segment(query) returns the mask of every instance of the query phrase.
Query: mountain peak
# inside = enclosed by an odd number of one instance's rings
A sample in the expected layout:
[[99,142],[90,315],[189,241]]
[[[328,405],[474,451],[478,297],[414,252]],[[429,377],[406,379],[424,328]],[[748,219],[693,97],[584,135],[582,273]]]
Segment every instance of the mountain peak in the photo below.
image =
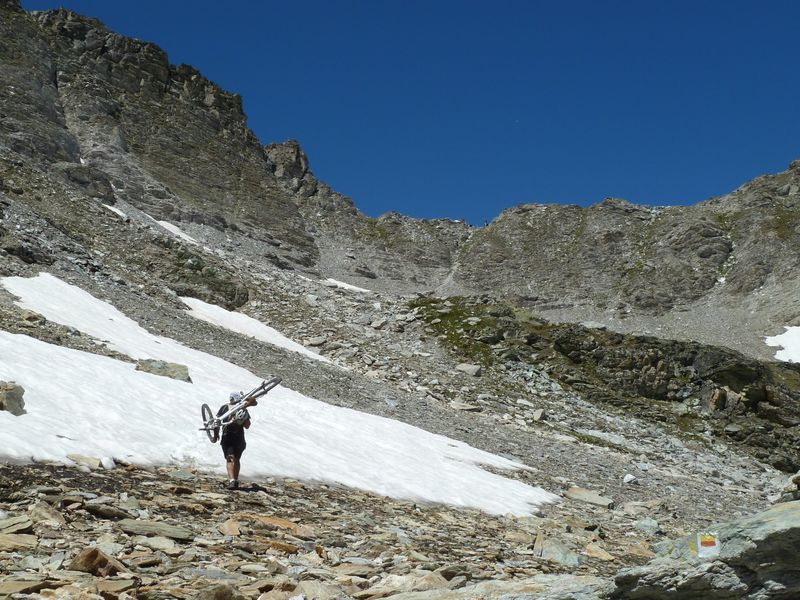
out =
[[281,179],[296,179],[301,180],[305,175],[310,173],[308,165],[308,160],[298,141],[293,139],[282,142],[271,143],[265,146],[266,154],[275,166],[275,176]]

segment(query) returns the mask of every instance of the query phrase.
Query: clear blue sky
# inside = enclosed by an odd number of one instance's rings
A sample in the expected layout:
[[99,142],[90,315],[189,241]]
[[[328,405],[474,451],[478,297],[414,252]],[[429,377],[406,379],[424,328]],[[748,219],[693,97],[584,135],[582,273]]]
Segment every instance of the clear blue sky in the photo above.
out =
[[[159,44],[174,63],[189,63],[227,90],[242,94],[249,125],[264,144],[295,137],[307,152],[313,172],[372,217],[393,209],[417,217],[464,218],[476,226],[495,217],[503,208],[527,202],[592,204],[609,195],[644,204],[688,204],[727,192],[756,175],[782,170],[800,155],[800,1],[548,1],[325,0],[244,2],[63,0],[67,8],[102,19],[112,30]],[[57,6],[45,0],[22,0],[30,10]]]

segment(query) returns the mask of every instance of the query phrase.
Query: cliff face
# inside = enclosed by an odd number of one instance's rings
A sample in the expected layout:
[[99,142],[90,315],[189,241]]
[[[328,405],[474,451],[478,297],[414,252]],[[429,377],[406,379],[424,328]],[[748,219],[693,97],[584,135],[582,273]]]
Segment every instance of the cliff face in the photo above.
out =
[[29,95],[34,98],[51,125],[49,129],[65,140],[57,152],[31,148],[36,159],[86,164],[93,169],[92,177],[108,179],[119,197],[156,218],[201,223],[223,231],[229,228],[245,232],[257,239],[274,238],[286,243],[282,252],[298,264],[311,265],[317,260],[317,250],[290,194],[278,184],[266,152],[247,127],[239,96],[223,91],[189,66],[170,66],[164,53],[156,46],[109,32],[101,23],[61,10],[28,16],[21,14],[14,20],[26,23],[27,35],[21,36],[8,32],[27,53],[27,46],[33,45],[51,68],[38,71]]
[[[106,204],[121,203],[188,229],[200,238],[227,242],[247,262],[269,261],[279,267],[337,278],[368,288],[402,292],[437,290],[442,293],[495,293],[508,296],[554,320],[594,320],[616,328],[677,337],[693,337],[767,357],[769,352],[760,339],[800,320],[795,300],[800,288],[797,250],[800,239],[800,162],[782,173],[758,178],[727,195],[688,207],[650,208],[610,198],[592,207],[525,205],[506,210],[488,226],[476,229],[451,220],[416,220],[392,212],[377,219],[366,218],[349,200],[314,177],[305,154],[295,140],[263,146],[248,128],[239,97],[220,88],[191,67],[170,65],[164,52],[155,45],[114,34],[97,21],[63,10],[27,14],[13,0],[0,4],[0,75],[4,84],[0,90],[0,144],[68,188]],[[733,336],[727,323],[739,322],[743,331]]]

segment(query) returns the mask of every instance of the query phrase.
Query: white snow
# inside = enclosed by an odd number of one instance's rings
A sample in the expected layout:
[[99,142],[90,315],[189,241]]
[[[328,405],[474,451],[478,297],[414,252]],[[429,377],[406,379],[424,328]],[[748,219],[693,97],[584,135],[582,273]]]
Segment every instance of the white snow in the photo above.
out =
[[124,219],[128,218],[127,214],[122,211],[119,209],[111,205],[106,204],[102,204],[103,207],[112,212],[116,214]]
[[[200,432],[200,404],[207,403],[215,410],[233,390],[248,390],[260,383],[260,377],[212,355],[190,349],[169,338],[154,336],[109,304],[46,273],[34,278],[4,278],[0,283],[20,299],[17,305],[36,311],[52,321],[68,325],[107,342],[108,346],[135,358],[155,358],[187,365],[193,384],[137,371],[132,363],[48,344],[23,335],[0,332],[0,379],[23,385],[26,414],[17,417],[0,410],[0,457],[17,461],[42,460],[67,461],[66,454],[75,453],[99,457],[112,457],[139,464],[190,464],[224,473],[222,452]],[[245,477],[274,476],[337,483],[397,498],[473,507],[495,514],[529,514],[536,505],[557,500],[551,493],[482,470],[481,463],[501,469],[525,469],[524,465],[473,448],[467,445],[396,421],[329,405],[279,385],[252,410],[253,424],[247,435],[248,447],[242,461]]]
[[196,244],[200,244],[197,240],[187,234],[178,227],[173,224],[166,221],[155,221],[161,226],[169,231],[173,234],[191,243]]
[[326,278],[325,282],[334,286],[352,291],[365,293],[369,293],[372,291],[367,289],[359,287],[343,282],[330,278]]
[[775,353],[775,358],[778,360],[800,363],[800,327],[793,326],[791,327],[785,327],[786,331],[782,334],[775,336],[768,337],[764,340],[768,346],[780,346],[783,348]]
[[309,357],[324,362],[331,362],[328,358],[312,351],[285,336],[273,328],[245,314],[229,311],[222,307],[204,302],[198,299],[187,297],[180,298],[190,309],[187,313],[196,318],[230,330]]

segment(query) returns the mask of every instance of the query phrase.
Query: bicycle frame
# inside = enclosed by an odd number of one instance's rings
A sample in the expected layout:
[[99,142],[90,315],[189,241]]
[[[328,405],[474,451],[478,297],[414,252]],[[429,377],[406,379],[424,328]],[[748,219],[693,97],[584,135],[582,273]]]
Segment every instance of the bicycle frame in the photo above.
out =
[[275,377],[269,380],[265,380],[258,386],[243,396],[241,400],[232,406],[221,415],[206,417],[213,414],[207,404],[202,405],[202,411],[204,420],[203,425],[199,430],[206,431],[212,442],[215,442],[218,434],[218,429],[227,425],[233,421],[233,416],[240,410],[246,407],[248,401],[262,397],[279,384],[283,380],[279,377]]

